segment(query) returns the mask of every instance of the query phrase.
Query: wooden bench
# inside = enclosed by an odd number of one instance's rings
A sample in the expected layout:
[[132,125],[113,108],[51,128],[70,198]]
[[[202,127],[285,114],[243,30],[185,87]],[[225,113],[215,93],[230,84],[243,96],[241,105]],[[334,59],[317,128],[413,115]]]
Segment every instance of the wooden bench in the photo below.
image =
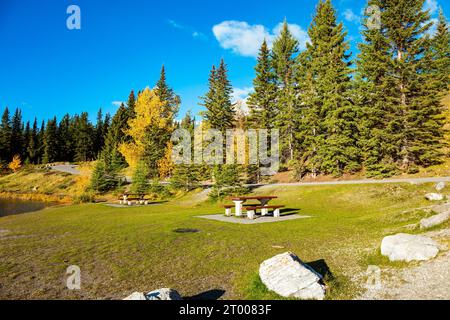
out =
[[225,209],[225,215],[227,216],[231,216],[231,212],[232,214],[231,210],[234,206],[235,208],[235,205],[223,205],[223,206]]
[[119,195],[118,201],[119,199],[119,203],[122,204],[131,206],[133,203],[133,201],[136,201],[136,204],[147,205],[148,205],[150,199],[145,198],[145,195],[143,194],[125,194],[120,196]]
[[268,210],[271,209],[273,209],[273,216],[275,217],[279,217],[280,215],[280,208],[286,207],[283,205],[271,205],[269,206],[250,206],[246,207],[247,213],[247,217],[250,219],[254,219],[254,216],[256,212],[256,210],[260,209],[261,211],[261,215],[264,216],[268,214]]

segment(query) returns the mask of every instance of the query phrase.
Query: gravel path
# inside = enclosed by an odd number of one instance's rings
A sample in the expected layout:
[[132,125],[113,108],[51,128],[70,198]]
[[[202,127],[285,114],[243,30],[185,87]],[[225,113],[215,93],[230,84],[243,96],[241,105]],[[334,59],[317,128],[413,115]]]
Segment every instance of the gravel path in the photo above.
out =
[[[382,300],[386,299],[403,300],[450,300],[450,251],[446,250],[438,255],[438,257],[429,261],[423,262],[416,266],[408,268],[398,269],[391,268],[389,269],[382,269],[382,285],[380,290],[370,290],[364,293],[359,299],[368,300]],[[442,230],[429,232],[424,234],[433,238],[441,243],[450,240],[450,229],[444,229]]]

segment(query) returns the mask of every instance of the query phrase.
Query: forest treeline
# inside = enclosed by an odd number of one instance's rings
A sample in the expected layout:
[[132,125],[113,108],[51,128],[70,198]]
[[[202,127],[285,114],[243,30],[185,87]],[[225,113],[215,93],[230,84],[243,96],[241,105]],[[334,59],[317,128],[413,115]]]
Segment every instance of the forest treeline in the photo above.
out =
[[[436,26],[424,6],[424,0],[369,0],[366,6],[379,8],[380,15],[379,24],[373,27],[373,16],[367,15],[362,19],[361,34],[363,41],[358,44],[359,53],[352,61],[346,32],[330,0],[320,0],[308,30],[309,40],[304,51],[300,51],[298,42],[292,34],[286,21],[279,35],[270,48],[266,40],[261,46],[255,67],[254,90],[247,100],[248,114],[239,112],[232,100],[232,87],[225,62],[212,67],[208,81],[208,90],[201,98],[202,122],[206,127],[224,130],[235,128],[280,129],[282,165],[293,169],[298,177],[324,175],[336,176],[362,171],[368,176],[388,176],[402,172],[415,173],[419,168],[441,163],[445,156],[445,118],[442,97],[448,93],[450,68],[449,29],[447,21],[441,9]],[[58,121],[53,118],[44,123],[23,123],[20,110],[13,112],[6,108],[0,123],[0,159],[6,164],[17,154],[26,163],[46,163],[58,161],[80,161],[99,160],[94,171],[93,182],[96,190],[107,190],[117,185],[117,172],[128,166],[132,167],[135,181],[141,181],[141,187],[145,189],[148,178],[172,178],[174,183],[188,189],[201,179],[222,179],[224,185],[232,185],[242,175],[258,177],[256,167],[224,166],[207,169],[196,166],[174,165],[171,161],[171,133],[179,127],[194,131],[195,119],[188,112],[180,123],[175,121],[181,99],[167,83],[163,66],[159,80],[153,89],[147,88],[135,95],[132,90],[126,103],[122,104],[112,118],[99,111],[95,125],[89,121],[87,113],[71,116],[67,115]]]

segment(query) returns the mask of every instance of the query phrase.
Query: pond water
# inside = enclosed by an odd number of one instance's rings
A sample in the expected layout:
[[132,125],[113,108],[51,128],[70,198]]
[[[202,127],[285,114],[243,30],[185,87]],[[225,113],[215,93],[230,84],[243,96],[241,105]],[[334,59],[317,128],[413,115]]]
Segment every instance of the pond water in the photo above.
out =
[[33,201],[29,201],[10,199],[4,199],[0,198],[0,217],[30,212],[37,211],[42,209],[48,206],[48,204],[41,202]]

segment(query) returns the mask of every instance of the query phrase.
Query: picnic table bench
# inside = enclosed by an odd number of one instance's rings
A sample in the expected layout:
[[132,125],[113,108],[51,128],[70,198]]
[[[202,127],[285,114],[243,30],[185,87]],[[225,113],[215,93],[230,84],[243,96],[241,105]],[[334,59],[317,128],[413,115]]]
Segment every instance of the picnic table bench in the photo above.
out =
[[147,196],[144,194],[124,194],[118,197],[118,199],[120,204],[132,205],[134,200],[136,203],[148,205],[149,201],[149,199],[145,198]]
[[[232,197],[228,199],[233,201],[235,205],[227,204],[222,206],[225,208],[225,214],[230,217],[231,213],[231,209],[235,206],[235,216],[242,216],[242,209],[245,208],[247,212],[247,217],[253,220],[256,210],[261,210],[261,215],[267,215],[269,209],[273,209],[274,217],[279,217],[280,214],[279,209],[285,206],[281,205],[273,205],[269,206],[268,203],[271,200],[278,198],[277,196],[241,196],[237,197]],[[257,200],[260,202],[259,205],[251,205],[245,206],[244,203],[249,200]]]

